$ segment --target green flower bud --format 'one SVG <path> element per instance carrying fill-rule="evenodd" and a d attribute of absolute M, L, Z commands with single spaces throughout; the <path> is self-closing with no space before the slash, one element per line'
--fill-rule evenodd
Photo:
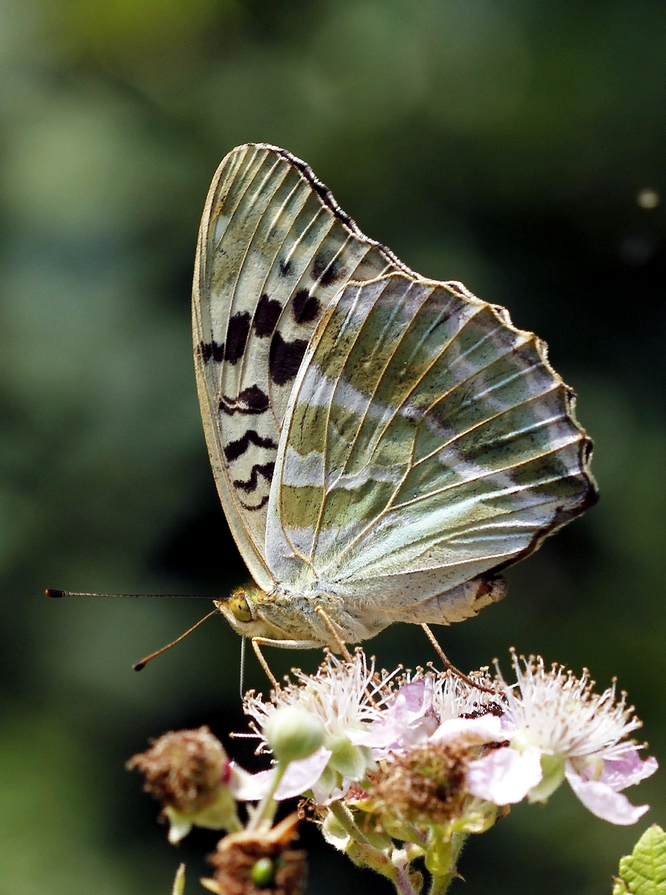
<path fill-rule="evenodd" d="M 325 841 L 337 848 L 339 850 L 345 852 L 350 844 L 351 839 L 349 834 L 337 818 L 329 811 L 326 815 L 322 824 L 321 829 Z"/>
<path fill-rule="evenodd" d="M 323 744 L 325 732 L 321 721 L 303 709 L 295 706 L 285 706 L 274 712 L 263 729 L 263 733 L 276 758 L 280 762 L 289 762 L 306 758 L 313 754 Z"/>

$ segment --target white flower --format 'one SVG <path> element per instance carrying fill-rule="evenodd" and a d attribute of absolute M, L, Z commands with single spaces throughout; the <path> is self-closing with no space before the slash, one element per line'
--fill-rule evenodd
<path fill-rule="evenodd" d="M 324 731 L 323 745 L 309 757 L 290 762 L 275 795 L 276 799 L 285 799 L 313 788 L 317 801 L 326 801 L 334 792 L 344 794 L 352 781 L 360 781 L 375 764 L 368 747 L 363 744 L 364 734 L 381 718 L 383 706 L 390 693 L 389 683 L 393 675 L 375 673 L 374 662 L 368 667 L 364 653 L 359 649 L 350 661 L 340 659 L 329 653 L 315 675 L 307 675 L 297 669 L 293 672 L 295 681 L 272 692 L 270 701 L 264 701 L 261 696 L 250 693 L 244 698 L 244 711 L 253 718 L 252 726 L 262 741 L 258 751 L 270 751 L 264 732 L 269 721 L 278 710 L 285 707 L 295 707 L 305 711 L 320 722 Z"/>
<path fill-rule="evenodd" d="M 633 806 L 619 791 L 656 772 L 657 762 L 653 757 L 642 762 L 637 753 L 641 746 L 625 738 L 642 725 L 631 707 L 627 707 L 624 693 L 618 701 L 614 684 L 599 695 L 592 691 L 593 684 L 586 669 L 579 679 L 562 666 L 554 665 L 547 671 L 540 657 L 519 660 L 512 652 L 512 662 L 518 683 L 511 687 L 507 685 L 498 669 L 498 685 L 502 688 L 507 707 L 507 718 L 516 728 L 509 736 L 510 746 L 495 750 L 470 765 L 467 778 L 470 791 L 475 795 L 499 805 L 518 802 L 527 796 L 529 801 L 544 801 L 566 778 L 578 797 L 593 814 L 612 823 L 624 825 L 634 823 L 648 810 L 649 806 Z"/>

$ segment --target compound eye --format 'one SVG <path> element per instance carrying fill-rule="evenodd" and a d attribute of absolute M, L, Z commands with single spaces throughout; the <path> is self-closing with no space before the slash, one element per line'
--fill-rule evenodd
<path fill-rule="evenodd" d="M 241 622 L 249 622 L 253 620 L 252 613 L 244 591 L 240 591 L 231 596 L 229 607 L 234 617 Z"/>

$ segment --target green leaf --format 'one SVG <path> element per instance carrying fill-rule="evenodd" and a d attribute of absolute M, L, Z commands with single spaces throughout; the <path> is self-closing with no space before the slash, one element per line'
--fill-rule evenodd
<path fill-rule="evenodd" d="M 653 825 L 645 831 L 638 841 L 631 855 L 621 858 L 619 866 L 620 878 L 614 881 L 613 895 L 666 895 L 666 833 L 657 825 Z"/>

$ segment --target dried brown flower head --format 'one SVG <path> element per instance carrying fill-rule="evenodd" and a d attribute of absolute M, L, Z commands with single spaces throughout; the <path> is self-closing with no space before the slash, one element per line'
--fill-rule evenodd
<path fill-rule="evenodd" d="M 198 729 L 166 733 L 154 741 L 150 749 L 131 758 L 126 764 L 128 770 L 137 768 L 145 774 L 144 789 L 164 805 L 173 807 L 184 813 L 195 814 L 215 799 L 220 785 L 226 783 L 229 775 L 229 760 L 221 744 L 206 725 Z"/>
<path fill-rule="evenodd" d="M 370 801 L 376 814 L 397 820 L 429 825 L 445 823 L 461 816 L 468 793 L 466 785 L 466 772 L 469 761 L 475 756 L 465 743 L 428 743 L 412 748 L 407 754 L 397 756 L 389 763 L 385 763 L 380 772 L 371 775 Z"/>
<path fill-rule="evenodd" d="M 304 851 L 292 849 L 290 845 L 296 836 L 299 819 L 298 814 L 292 814 L 270 830 L 246 830 L 231 834 L 221 839 L 215 852 L 209 859 L 215 870 L 214 878 L 200 881 L 206 888 L 217 895 L 298 895 L 303 891 L 306 875 L 306 857 Z"/>

